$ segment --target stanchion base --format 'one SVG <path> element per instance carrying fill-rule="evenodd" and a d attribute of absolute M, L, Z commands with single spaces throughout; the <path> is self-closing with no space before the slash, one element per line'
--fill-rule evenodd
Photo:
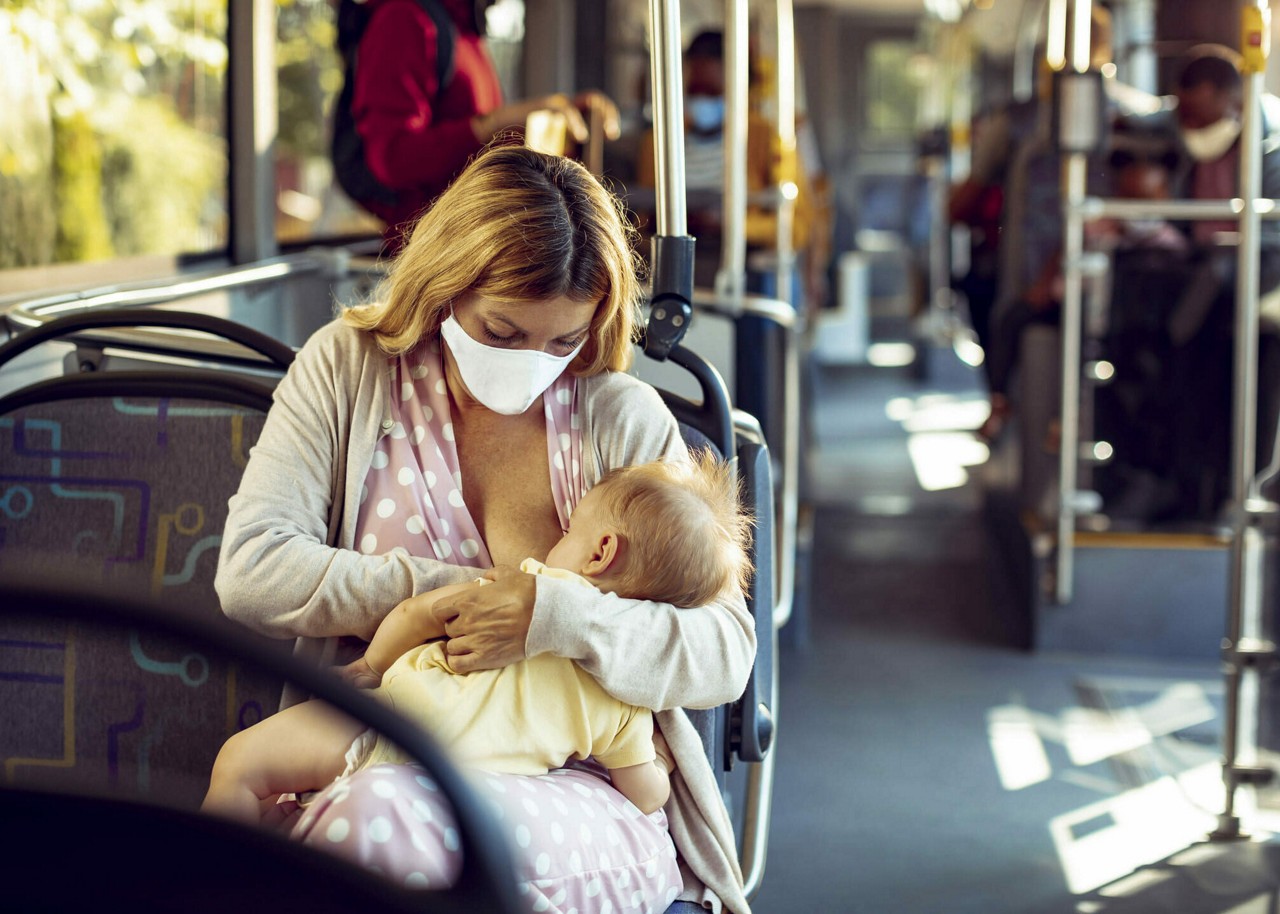
<path fill-rule="evenodd" d="M 1241 830 L 1239 816 L 1220 814 L 1218 818 L 1218 827 L 1208 835 L 1208 839 L 1213 842 L 1219 842 L 1249 840 L 1250 836 Z"/>

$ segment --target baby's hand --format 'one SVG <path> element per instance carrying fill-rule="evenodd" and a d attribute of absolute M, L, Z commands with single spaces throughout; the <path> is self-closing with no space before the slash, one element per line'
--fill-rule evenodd
<path fill-rule="evenodd" d="M 370 689 L 377 688 L 381 682 L 381 677 L 369 664 L 365 658 L 362 657 L 336 670 L 338 674 L 346 681 L 355 687 L 361 689 Z"/>

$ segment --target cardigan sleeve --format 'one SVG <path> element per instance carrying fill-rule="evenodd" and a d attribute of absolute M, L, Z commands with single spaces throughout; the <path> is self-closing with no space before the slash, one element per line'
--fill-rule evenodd
<path fill-rule="evenodd" d="M 215 582 L 224 613 L 256 630 L 274 637 L 321 637 L 355 635 L 369 640 L 382 617 L 400 601 L 416 593 L 474 577 L 474 570 L 397 552 L 368 556 L 338 544 L 347 479 L 347 460 L 352 432 L 361 423 L 359 391 L 371 386 L 380 364 L 361 344 L 359 332 L 335 322 L 317 332 L 302 349 L 276 391 L 273 404 L 250 458 L 237 493 L 231 498 Z"/>
<path fill-rule="evenodd" d="M 655 710 L 713 707 L 737 699 L 744 689 L 756 652 L 754 626 L 741 593 L 704 607 L 680 608 L 664 603 L 627 599 L 606 593 L 593 593 L 541 575 L 537 580 L 537 597 L 526 646 L 529 656 L 547 652 L 575 660 L 619 700 Z M 661 459 L 686 462 L 690 459 L 675 420 L 654 389 L 630 376 L 618 375 L 599 383 L 590 399 L 587 430 L 595 442 L 600 473 L 615 467 Z"/>

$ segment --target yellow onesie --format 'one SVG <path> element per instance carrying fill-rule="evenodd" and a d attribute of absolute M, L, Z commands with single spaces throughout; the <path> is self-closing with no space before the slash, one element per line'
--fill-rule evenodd
<path fill-rule="evenodd" d="M 620 701 L 607 694 L 595 679 L 570 660 L 545 653 L 499 669 L 457 674 L 450 668 L 442 641 L 432 641 L 405 652 L 387 671 L 374 695 L 403 715 L 423 725 L 446 746 L 459 764 L 501 773 L 537 775 L 562 766 L 568 759 L 592 756 L 607 768 L 622 768 L 654 760 L 652 712 Z M 402 763 L 411 758 L 391 742 L 369 731 L 356 740 L 348 757 L 348 771 L 385 762 Z M 594 587 L 587 579 L 563 569 L 552 568 L 528 558 L 520 566 L 525 573 L 549 575 Z"/>

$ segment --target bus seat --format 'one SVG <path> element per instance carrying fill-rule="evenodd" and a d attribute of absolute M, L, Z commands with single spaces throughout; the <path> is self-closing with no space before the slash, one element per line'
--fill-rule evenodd
<path fill-rule="evenodd" d="M 462 870 L 454 887 L 422 891 L 400 886 L 347 861 L 275 833 L 203 815 L 192 806 L 114 796 L 101 789 L 71 791 L 28 785 L 0 784 L 0 820 L 17 841 L 9 841 L 0 862 L 6 904 L 13 910 L 76 911 L 97 907 L 150 914 L 180 908 L 198 914 L 217 914 L 238 908 L 296 910 L 320 914 L 362 910 L 448 914 L 478 911 L 512 914 L 521 911 L 510 851 L 486 807 L 429 734 L 329 673 L 319 670 L 224 619 L 190 615 L 179 610 L 171 593 L 152 601 L 100 583 L 30 575 L 10 569 L 0 573 L 0 621 L 6 628 L 25 625 L 29 619 L 101 640 L 102 629 L 133 633 L 149 644 L 164 643 L 179 656 L 207 658 L 210 666 L 246 669 L 281 677 L 386 734 L 424 766 L 450 804 L 463 852 Z M 101 703 L 112 683 L 101 680 L 87 704 Z M 3 720 L 15 709 L 6 702 Z"/>
<path fill-rule="evenodd" d="M 156 365 L 143 371 L 94 371 L 42 380 L 0 398 L 0 573 L 42 570 L 62 578 L 162 598 L 175 612 L 213 620 L 222 616 L 212 584 L 226 511 L 272 400 L 269 385 L 231 372 Z M 202 797 L 213 756 L 227 737 L 278 707 L 281 681 L 261 672 L 252 675 L 194 654 L 174 653 L 134 632 L 115 632 L 90 640 L 65 623 L 29 621 L 5 623 L 6 675 L 0 678 L 0 699 L 12 715 L 0 734 L 5 783 L 76 787 L 93 786 L 190 802 Z M 85 330 L 88 314 L 53 321 L 0 346 L 0 365 L 38 344 Z M 83 714 L 89 692 L 102 699 L 105 689 L 113 700 L 95 702 L 103 717 Z M 122 326 L 118 313 L 94 325 Z M 175 311 L 159 319 L 173 325 Z"/>

